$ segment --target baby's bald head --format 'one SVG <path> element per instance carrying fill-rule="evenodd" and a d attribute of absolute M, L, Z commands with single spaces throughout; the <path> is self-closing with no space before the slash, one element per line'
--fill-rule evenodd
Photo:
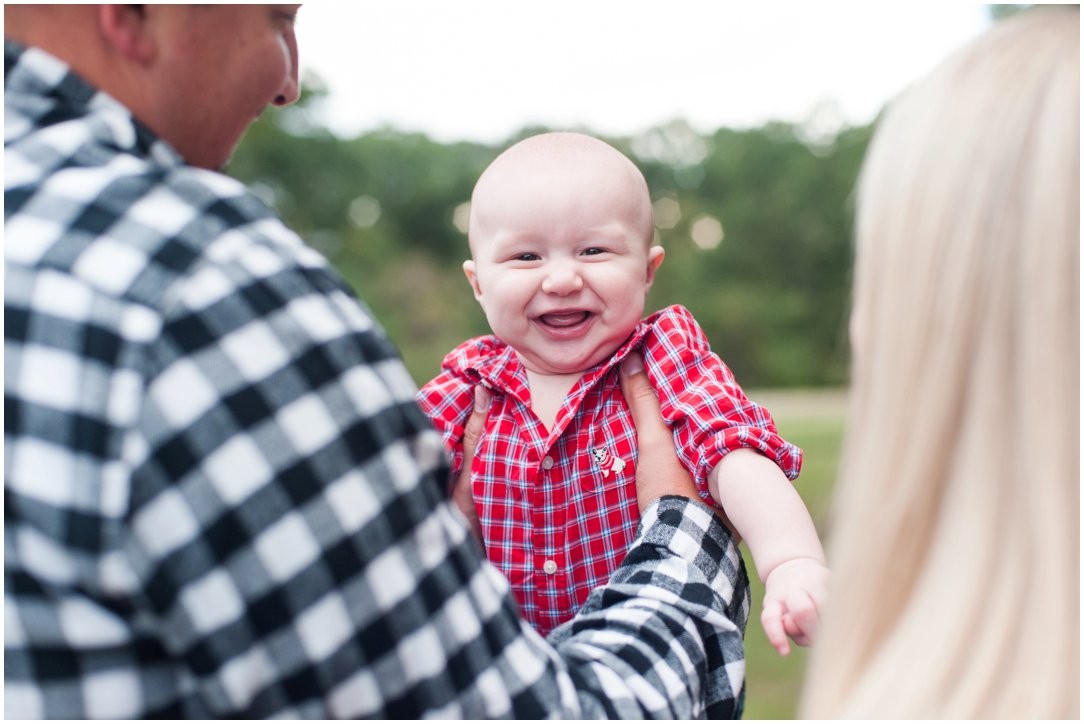
<path fill-rule="evenodd" d="M 530 137 L 513 145 L 498 156 L 482 174 L 473 190 L 468 237 L 472 248 L 487 236 L 497 218 L 510 210 L 537 204 L 544 206 L 551 195 L 563 192 L 576 193 L 581 204 L 612 204 L 615 210 L 643 239 L 646 248 L 654 239 L 654 226 L 649 190 L 645 179 L 635 164 L 612 146 L 596 138 L 581 133 L 553 132 Z"/>

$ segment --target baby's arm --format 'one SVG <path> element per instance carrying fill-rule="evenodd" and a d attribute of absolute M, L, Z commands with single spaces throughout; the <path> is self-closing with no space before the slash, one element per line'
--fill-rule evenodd
<path fill-rule="evenodd" d="M 825 556 L 813 522 L 803 502 L 792 484 L 773 461 L 748 448 L 741 448 L 728 453 L 712 471 L 708 478 L 709 490 L 739 534 L 747 543 L 757 571 L 766 587 L 761 622 L 769 640 L 780 654 L 789 654 L 788 636 L 801 646 L 809 645 L 819 622 L 821 608 L 825 600 L 828 575 Z"/>

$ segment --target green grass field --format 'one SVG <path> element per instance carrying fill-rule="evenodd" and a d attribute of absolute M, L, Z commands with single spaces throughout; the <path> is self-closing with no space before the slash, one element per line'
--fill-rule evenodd
<path fill-rule="evenodd" d="M 805 454 L 802 471 L 795 485 L 811 513 L 823 541 L 831 500 L 831 490 L 837 474 L 845 408 L 845 395 L 839 391 L 810 390 L 806 391 L 765 391 L 749 393 L 750 398 L 770 409 L 782 436 L 802 448 Z M 805 670 L 807 651 L 795 646 L 787 657 L 779 656 L 769 644 L 759 621 L 763 588 L 756 576 L 747 549 L 743 551 L 752 582 L 752 609 L 745 637 L 747 661 L 746 719 L 794 719 Z"/>

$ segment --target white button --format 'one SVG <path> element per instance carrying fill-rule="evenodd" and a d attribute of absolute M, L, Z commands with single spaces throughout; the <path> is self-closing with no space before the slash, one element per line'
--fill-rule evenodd
<path fill-rule="evenodd" d="M 543 567 L 543 571 L 547 574 L 551 575 L 557 572 L 558 567 L 556 561 L 549 559 L 544 562 Z"/>
<path fill-rule="evenodd" d="M 542 468 L 545 470 L 550 470 L 554 465 L 554 461 L 552 457 L 546 456 L 542 461 Z"/>

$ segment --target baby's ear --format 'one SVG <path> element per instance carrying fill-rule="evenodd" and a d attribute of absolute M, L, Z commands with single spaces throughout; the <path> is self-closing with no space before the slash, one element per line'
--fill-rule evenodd
<path fill-rule="evenodd" d="M 665 251 L 662 246 L 654 245 L 649 248 L 646 275 L 646 284 L 649 288 L 653 282 L 656 272 L 663 261 L 665 256 Z"/>
<path fill-rule="evenodd" d="M 473 291 L 475 297 L 481 304 L 483 295 L 478 280 L 475 262 L 471 259 L 464 261 L 462 267 L 465 275 Z"/>

